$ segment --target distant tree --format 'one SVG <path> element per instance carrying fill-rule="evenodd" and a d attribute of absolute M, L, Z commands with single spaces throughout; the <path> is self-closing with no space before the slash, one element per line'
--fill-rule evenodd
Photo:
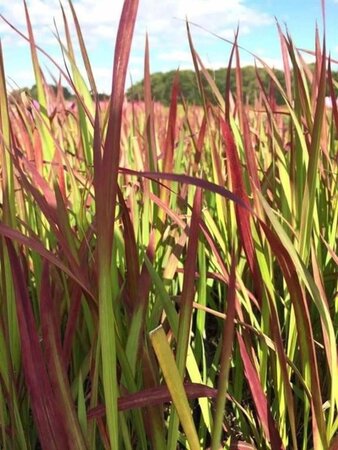
<path fill-rule="evenodd" d="M 258 87 L 257 74 L 260 78 L 267 96 L 270 91 L 271 81 L 269 75 L 264 69 L 251 66 L 247 66 L 242 69 L 243 93 L 243 101 L 253 104 L 258 92 Z M 164 73 L 158 72 L 151 75 L 151 86 L 153 99 L 167 105 L 170 103 L 171 89 L 175 73 L 175 71 L 171 71 Z M 191 70 L 184 70 L 179 72 L 180 82 L 180 89 L 182 97 L 189 103 L 197 104 L 201 104 L 201 99 L 196 78 L 196 74 Z M 208 71 L 222 95 L 225 94 L 226 79 L 227 69 L 223 68 L 213 71 Z M 129 100 L 143 100 L 143 80 L 128 88 L 126 95 Z M 209 84 L 201 72 L 201 78 L 205 94 L 208 100 L 212 102 L 216 101 Z M 230 76 L 230 90 L 236 97 L 236 74 L 235 69 L 231 69 Z M 284 77 L 282 71 L 275 70 L 275 74 L 284 88 Z M 282 99 L 279 93 L 275 90 L 277 103 L 281 103 Z"/>
<path fill-rule="evenodd" d="M 26 89 L 31 97 L 36 100 L 37 100 L 38 95 L 37 92 L 37 87 L 35 83 L 30 89 Z M 67 87 L 62 86 L 63 94 L 64 99 L 67 100 L 74 98 L 74 96 L 69 90 Z M 56 95 L 57 91 L 58 87 L 55 85 L 48 85 L 49 89 L 50 87 Z"/>
<path fill-rule="evenodd" d="M 110 97 L 110 96 L 104 93 L 98 93 L 98 100 L 101 101 L 108 101 Z"/>

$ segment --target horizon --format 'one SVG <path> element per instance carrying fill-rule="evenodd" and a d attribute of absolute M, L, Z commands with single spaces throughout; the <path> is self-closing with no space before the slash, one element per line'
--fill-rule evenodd
<path fill-rule="evenodd" d="M 238 44 L 247 50 L 240 50 L 242 68 L 254 64 L 255 60 L 248 52 L 252 52 L 273 68 L 282 69 L 282 60 L 276 18 L 284 31 L 286 26 L 296 47 L 314 51 L 316 23 L 322 38 L 322 23 L 321 0 L 309 3 L 304 0 L 279 2 L 272 0 L 227 0 L 222 4 L 216 0 L 187 0 L 183 2 L 178 0 L 165 0 L 159 4 L 152 0 L 141 0 L 139 13 L 135 29 L 126 88 L 142 80 L 143 76 L 144 49 L 146 32 L 149 36 L 150 60 L 151 73 L 193 69 L 193 65 L 186 33 L 185 15 L 191 24 L 190 28 L 195 48 L 207 68 L 213 70 L 227 67 L 231 45 L 221 39 L 232 40 L 236 29 L 239 24 Z M 111 90 L 114 45 L 118 22 L 122 8 L 123 0 L 117 0 L 112 11 L 107 0 L 97 0 L 94 10 L 90 0 L 77 0 L 73 2 L 81 27 L 99 92 L 109 94 Z M 0 36 L 3 49 L 6 79 L 10 89 L 30 87 L 35 83 L 28 44 L 1 19 L 0 24 Z M 32 0 L 27 2 L 36 42 L 63 66 L 62 55 L 57 40 L 53 33 L 53 19 L 63 41 L 64 36 L 61 10 L 57 0 Z M 334 61 L 338 61 L 338 42 L 335 37 L 335 19 L 338 15 L 338 0 L 326 0 L 326 28 L 327 50 Z M 0 13 L 14 25 L 26 34 L 26 30 L 23 1 L 19 0 L 12 0 L 10 5 L 4 0 L 0 0 Z M 40 65 L 49 83 L 53 78 L 58 79 L 59 73 L 40 55 Z M 73 39 L 75 33 L 68 4 L 64 6 Z M 313 59 L 309 54 L 301 53 L 308 63 Z M 76 56 L 79 63 L 79 52 L 77 48 Z M 338 70 L 334 62 L 332 70 Z M 299 27 L 299 16 L 303 22 Z"/>

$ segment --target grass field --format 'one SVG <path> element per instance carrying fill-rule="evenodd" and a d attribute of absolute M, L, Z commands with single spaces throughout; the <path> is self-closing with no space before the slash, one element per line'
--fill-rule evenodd
<path fill-rule="evenodd" d="M 36 46 L 26 4 L 27 31 L 38 94 L 36 101 L 24 93 L 15 97 L 6 89 L 5 62 L 0 51 L 0 179 L 0 449 L 93 449 L 273 449 L 338 449 L 337 387 L 338 253 L 338 133 L 337 86 L 331 76 L 331 61 L 326 54 L 325 37 L 317 36 L 314 50 L 315 66 L 308 67 L 289 36 L 279 30 L 285 77 L 285 91 L 267 65 L 272 84 L 267 92 L 257 76 L 257 100 L 253 108 L 243 102 L 239 47 L 234 41 L 228 67 L 236 67 L 237 92 L 219 92 L 195 50 L 188 25 L 187 32 L 203 106 L 187 105 L 180 95 L 179 72 L 173 83 L 170 108 L 152 102 L 148 42 L 145 47 L 144 102 L 127 104 L 123 95 L 138 0 L 125 0 L 116 42 L 112 89 L 109 105 L 100 104 L 82 33 L 73 8 L 73 17 L 64 16 L 65 42 L 60 43 L 66 67 L 55 64 L 56 79 L 61 78 L 56 94 L 47 84 L 38 62 L 42 50 Z M 61 84 L 66 84 L 76 95 L 74 105 L 64 101 Z M 73 26 L 80 46 L 82 61 L 76 61 L 71 36 Z M 214 94 L 214 104 L 205 99 L 202 80 L 204 76 Z M 276 107 L 274 92 L 281 92 L 285 104 Z M 333 108 L 325 106 L 325 97 L 330 95 Z M 78 67 L 83 64 L 86 72 L 81 74 Z"/>

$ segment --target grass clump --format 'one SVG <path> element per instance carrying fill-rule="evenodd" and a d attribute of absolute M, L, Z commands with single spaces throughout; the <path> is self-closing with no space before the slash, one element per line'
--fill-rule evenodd
<path fill-rule="evenodd" d="M 288 35 L 279 30 L 284 66 L 283 86 L 266 64 L 264 70 L 270 81 L 268 90 L 257 70 L 257 96 L 254 106 L 245 104 L 238 45 L 233 43 L 228 72 L 235 66 L 236 89 L 231 91 L 229 74 L 221 93 L 195 51 L 188 26 L 188 34 L 202 106 L 187 105 L 180 93 L 179 72 L 174 76 L 169 109 L 152 102 L 148 41 L 145 49 L 144 102 L 125 103 L 124 87 L 138 1 L 125 0 L 117 36 L 111 97 L 107 105 L 100 103 L 80 27 L 72 3 L 71 10 L 88 82 L 78 69 L 67 17 L 64 13 L 65 42 L 59 41 L 68 70 L 57 66 L 61 79 L 56 90 L 48 87 L 39 64 L 39 54 L 26 5 L 27 31 L 36 81 L 37 101 L 24 94 L 12 98 L 6 89 L 4 60 L 0 51 L 1 238 L 0 245 L 0 447 L 6 449 L 174 449 L 178 448 L 332 449 L 337 445 L 337 234 L 338 212 L 337 145 L 338 113 L 330 60 L 317 35 L 314 66 L 307 66 Z M 75 93 L 75 103 L 65 101 L 63 82 Z M 332 98 L 332 110 L 324 104 L 327 90 Z M 205 95 L 205 82 L 213 95 L 212 104 Z M 276 103 L 275 92 L 284 102 Z"/>

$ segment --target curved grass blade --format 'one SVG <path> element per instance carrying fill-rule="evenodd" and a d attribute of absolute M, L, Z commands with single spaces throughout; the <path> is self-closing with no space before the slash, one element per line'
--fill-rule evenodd
<path fill-rule="evenodd" d="M 103 383 L 109 439 L 112 449 L 118 449 L 120 445 L 117 402 L 118 392 L 115 320 L 114 310 L 112 302 L 116 300 L 118 286 L 113 286 L 113 276 L 117 277 L 116 268 L 112 260 L 113 242 L 115 218 L 116 198 L 118 189 L 117 180 L 120 156 L 122 111 L 124 96 L 124 90 L 128 63 L 133 33 L 138 7 L 138 0 L 125 0 L 119 24 L 116 40 L 111 98 L 107 129 L 102 157 L 98 148 L 94 154 L 94 184 L 96 199 L 97 245 L 98 267 L 99 324 L 103 373 Z"/>

